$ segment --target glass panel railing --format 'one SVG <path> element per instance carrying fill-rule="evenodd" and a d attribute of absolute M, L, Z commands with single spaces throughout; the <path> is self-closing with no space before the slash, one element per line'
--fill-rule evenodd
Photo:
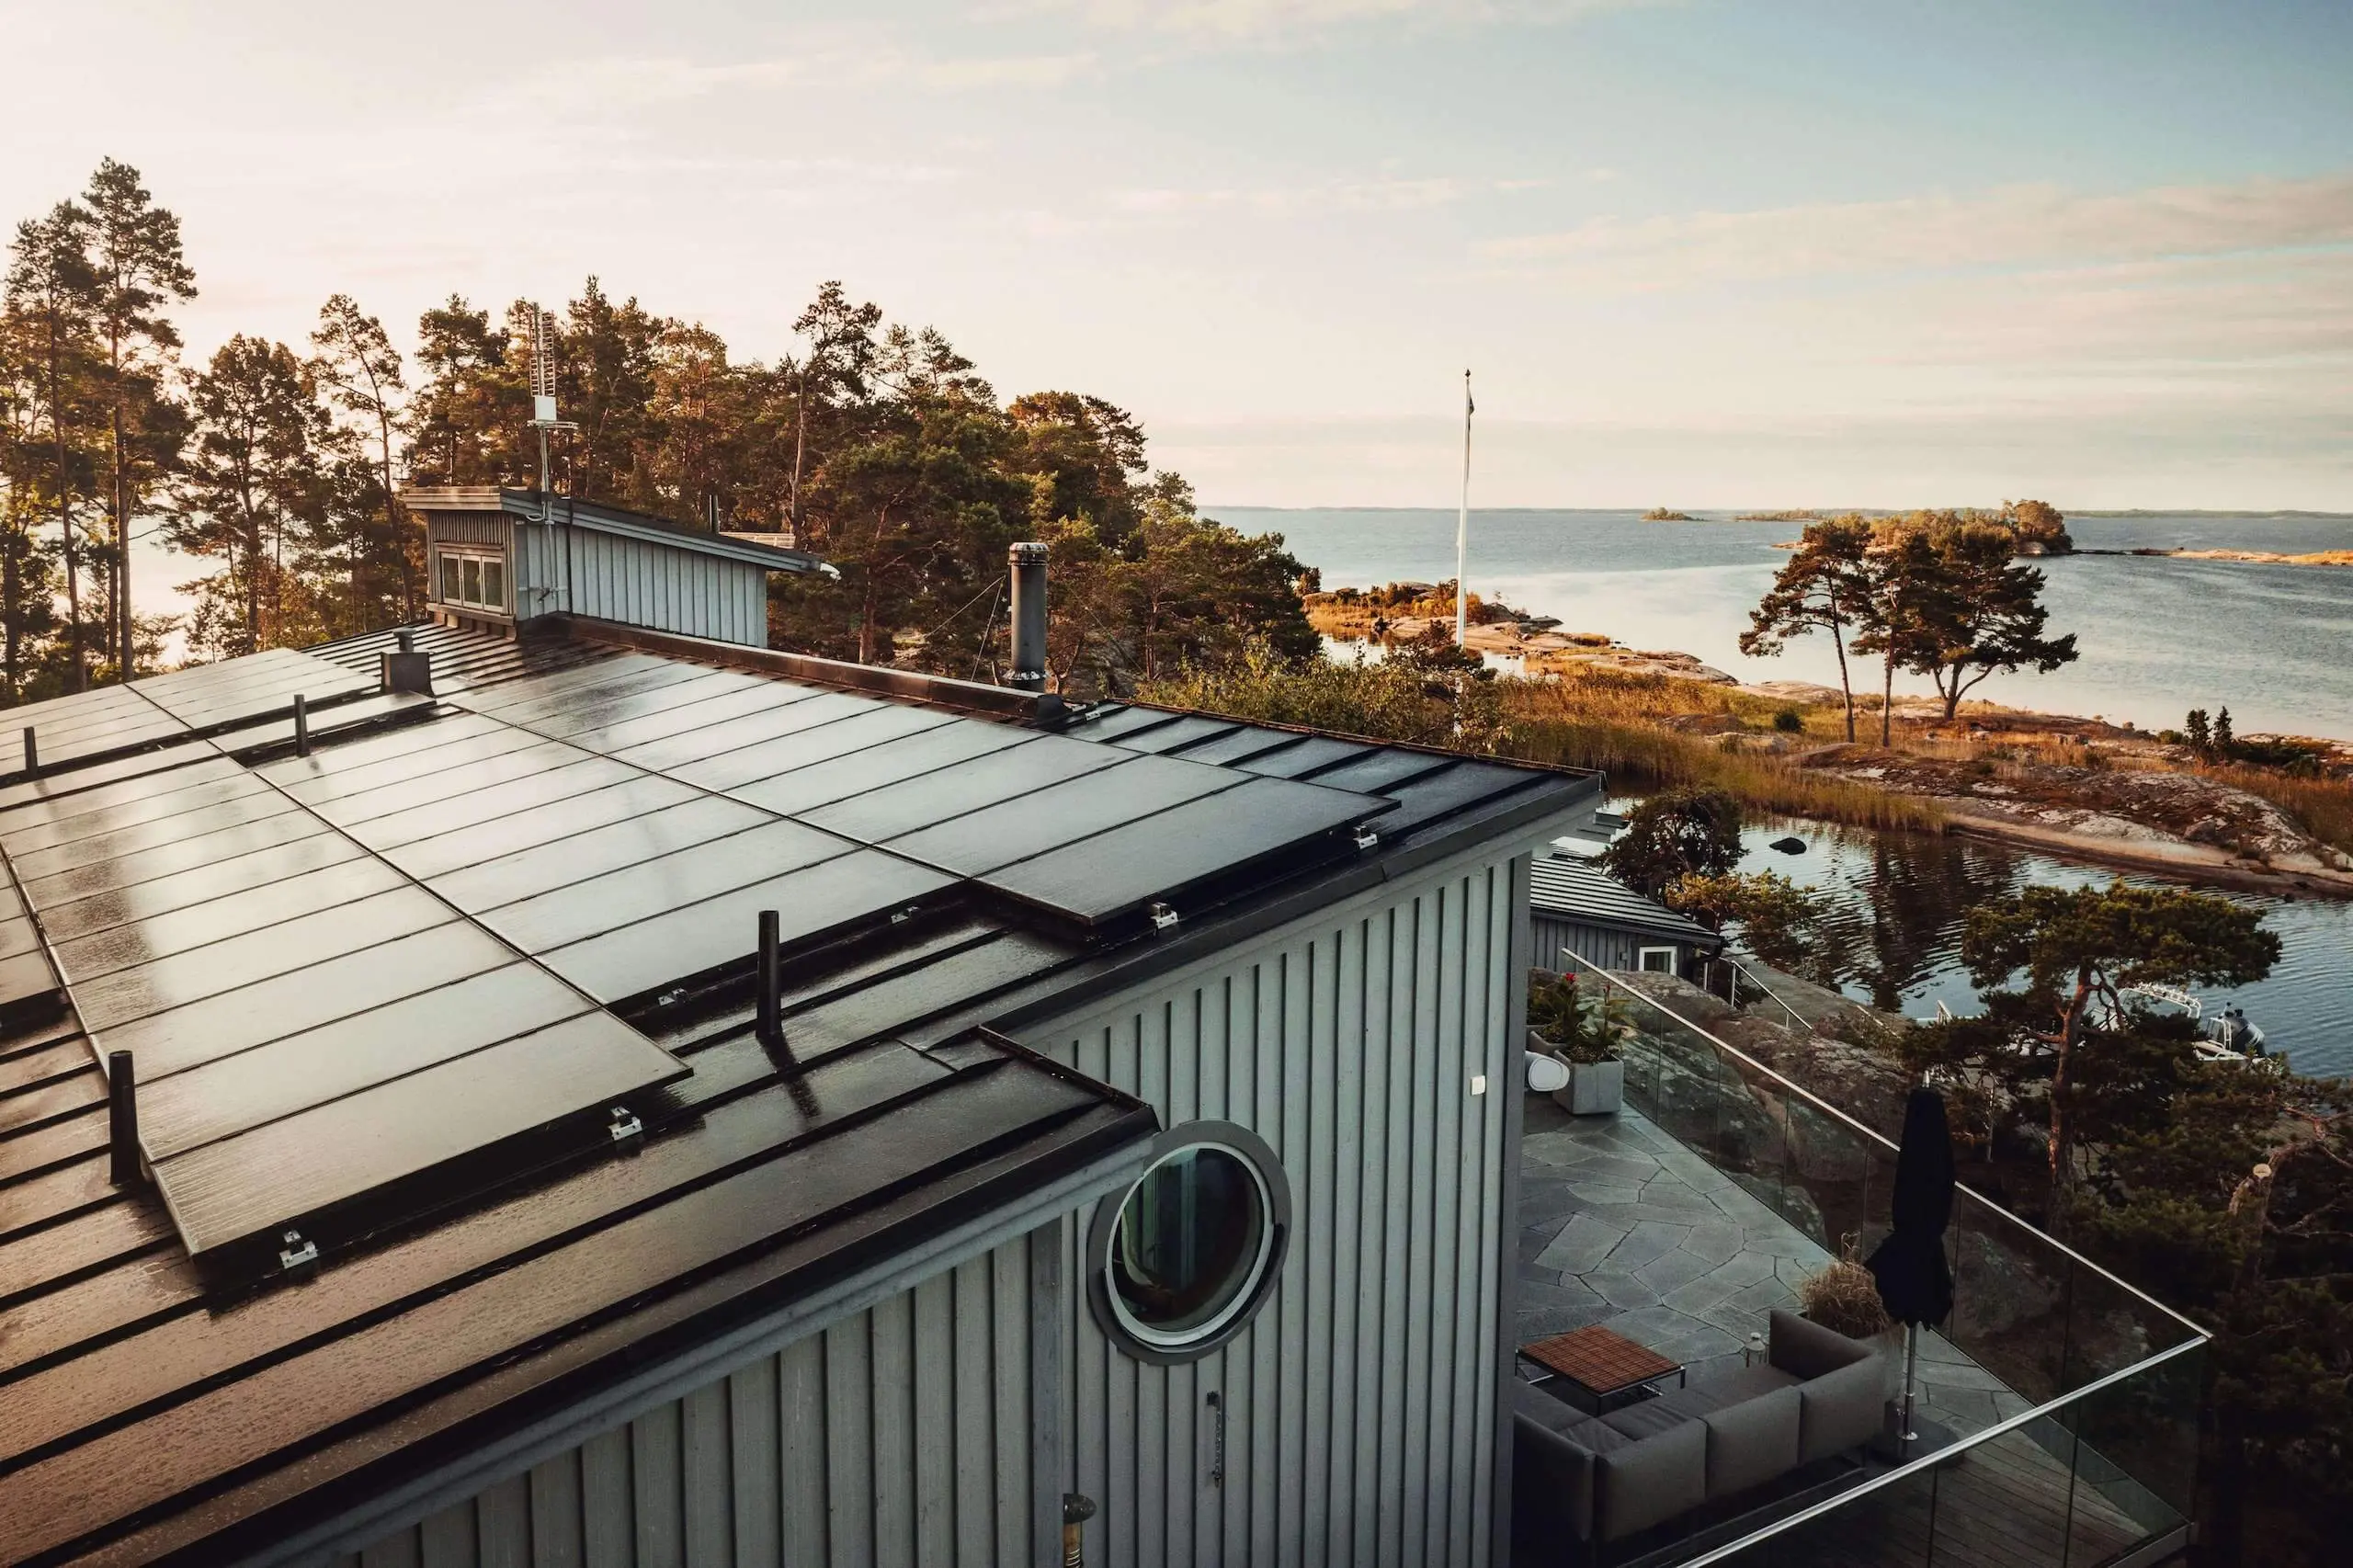
<path fill-rule="evenodd" d="M 1857 1568 L 1981 1568 L 1990 1562 L 2035 1568 L 2098 1568 L 2159 1544 L 2185 1544 L 2202 1346 L 2193 1343 L 2169 1350 L 2119 1376 L 1898 1467 L 1855 1475 L 1849 1486 L 1809 1506 L 1760 1520 L 1741 1539 L 1699 1547 L 1678 1559 L 1681 1568 L 1789 1568 L 1827 1562 Z"/>
<path fill-rule="evenodd" d="M 2195 1467 L 2195 1418 L 2203 1335 L 2195 1325 L 1965 1185 L 1958 1194 L 1947 1244 L 1955 1277 L 1955 1311 L 1945 1324 L 1920 1335 L 1915 1392 L 1935 1451 L 1882 1459 L 1855 1501 L 1902 1486 L 1870 1506 L 1894 1562 L 1972 1561 L 1936 1518 L 1974 1518 L 2014 1548 L 2006 1562 L 2100 1563 L 2117 1540 L 2156 1540 L 2179 1528 L 2189 1510 Z M 1793 1286 L 1851 1243 L 1866 1255 L 1887 1230 L 1896 1150 L 1891 1140 L 1659 1001 L 1568 953 L 1563 960 L 1589 994 L 1612 997 L 1631 1030 L 1621 1042 L 1627 1107 L 1754 1200 L 1732 1205 L 1749 1245 L 1775 1255 L 1778 1278 Z M 1836 1508 L 1809 1512 L 1810 1529 L 1836 1529 Z M 1915 1525 L 1928 1532 L 1909 1555 L 1893 1542 Z M 1718 1314 L 1710 1319 L 1740 1335 L 1753 1327 Z M 1920 1525 L 1913 1509 L 1925 1499 L 1938 1505 Z M 1901 1393 L 1900 1366 L 1891 1366 L 1890 1393 Z M 1749 1303 L 1761 1329 L 1768 1300 Z"/>

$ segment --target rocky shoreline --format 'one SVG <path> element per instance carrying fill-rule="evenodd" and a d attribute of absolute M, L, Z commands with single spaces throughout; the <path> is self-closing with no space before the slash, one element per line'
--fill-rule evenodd
<path fill-rule="evenodd" d="M 2102 722 L 1968 702 L 1949 725 L 1931 699 L 1897 697 L 1894 716 L 1924 743 L 1915 748 L 1822 744 L 1820 735 L 1764 730 L 1721 711 L 1661 716 L 1657 727 L 1784 758 L 1796 767 L 1931 803 L 1951 830 L 2121 869 L 2154 871 L 2250 890 L 2353 898 L 2353 858 L 2314 838 L 2275 802 L 2191 768 L 2185 749 L 2146 733 Z M 1529 677 L 1602 672 L 1695 682 L 1808 710 L 1843 706 L 1838 689 L 1797 680 L 1745 684 L 1685 652 L 1635 649 L 1602 634 L 1564 630 L 1557 621 L 1480 604 L 1475 596 L 1465 644 L 1472 651 L 1514 659 Z M 1335 594 L 1309 597 L 1310 622 L 1326 637 L 1402 645 L 1452 630 L 1449 600 L 1411 599 L 1392 615 Z M 2339 767 L 2353 767 L 2353 743 L 2304 740 Z M 1867 731 L 1878 727 L 1877 698 L 1858 693 L 1858 717 Z M 1427 584 L 1398 586 L 1440 593 Z"/>

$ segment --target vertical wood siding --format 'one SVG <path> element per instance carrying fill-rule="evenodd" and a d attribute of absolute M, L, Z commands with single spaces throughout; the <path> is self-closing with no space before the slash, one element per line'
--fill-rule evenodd
<path fill-rule="evenodd" d="M 755 645 L 765 645 L 766 573 L 761 567 L 574 528 L 570 532 L 570 608 L 576 612 L 647 628 Z"/>
<path fill-rule="evenodd" d="M 1058 1552 L 1058 1539 L 1040 1539 L 1033 1471 L 1040 1452 L 1049 1456 L 1037 1483 L 1051 1486 L 1056 1445 L 1036 1435 L 1032 1323 L 1056 1320 L 1056 1298 L 1032 1301 L 1033 1246 L 1050 1269 L 1063 1225 L 1012 1241 L 537 1465 L 335 1563 L 340 1568 L 926 1568 L 1029 1567 Z"/>
<path fill-rule="evenodd" d="M 1561 949 L 1569 947 L 1580 957 L 1605 969 L 1631 971 L 1639 970 L 1639 949 L 1645 946 L 1675 946 L 1680 957 L 1684 947 L 1666 938 L 1643 938 L 1622 932 L 1579 923 L 1539 912 L 1533 915 L 1534 965 L 1556 971 L 1563 968 Z"/>
<path fill-rule="evenodd" d="M 1205 1358 L 1182 1366 L 1146 1366 L 1114 1347 L 1082 1302 L 1091 1207 L 1064 1230 L 1071 1306 L 1062 1331 L 1070 1454 L 1064 1483 L 1102 1506 L 1086 1537 L 1089 1564 L 1314 1565 L 1323 1568 L 1487 1563 L 1494 1504 L 1501 1269 L 1510 1233 L 1501 1198 L 1518 1007 L 1513 936 L 1525 913 L 1525 863 L 1504 860 L 1401 888 L 1391 903 L 1279 940 L 1222 970 L 1122 1001 L 1070 1026 L 1029 1034 L 1040 1050 L 1151 1102 L 1166 1124 L 1221 1119 L 1250 1127 L 1278 1151 L 1292 1187 L 1294 1227 L 1277 1290 L 1247 1329 Z M 1215 1483 L 1212 1392 L 1226 1404 L 1225 1475 Z"/>

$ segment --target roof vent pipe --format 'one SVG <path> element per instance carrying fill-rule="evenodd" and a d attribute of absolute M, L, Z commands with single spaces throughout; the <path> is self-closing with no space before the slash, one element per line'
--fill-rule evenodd
<path fill-rule="evenodd" d="M 1047 684 L 1047 577 L 1048 546 L 1041 541 L 1012 544 L 1009 554 L 1011 572 L 1011 666 L 1005 684 L 1017 688 L 1043 693 Z"/>

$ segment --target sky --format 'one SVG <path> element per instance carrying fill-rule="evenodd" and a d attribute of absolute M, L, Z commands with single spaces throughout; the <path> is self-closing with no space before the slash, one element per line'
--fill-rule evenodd
<path fill-rule="evenodd" d="M 790 321 L 824 278 L 948 335 L 1005 393 L 1070 387 L 1127 406 L 1211 506 L 1452 506 L 1461 479 L 1461 370 L 1476 371 L 1473 504 L 1526 506 L 1907 506 L 2043 496 L 2065 508 L 2353 508 L 2353 5 L 2161 0 L 939 0 L 933 4 L 405 4 L 394 6 L 0 0 L 0 33 L 16 60 L 0 144 L 0 218 L 30 217 L 81 187 L 102 154 L 131 163 L 181 218 L 202 295 L 181 316 L 193 358 L 241 330 L 301 344 L 327 294 L 348 290 L 405 340 L 419 311 L 455 291 L 480 304 L 571 299 L 586 275 L 660 312 L 708 323 L 745 358 L 791 351 Z"/>

